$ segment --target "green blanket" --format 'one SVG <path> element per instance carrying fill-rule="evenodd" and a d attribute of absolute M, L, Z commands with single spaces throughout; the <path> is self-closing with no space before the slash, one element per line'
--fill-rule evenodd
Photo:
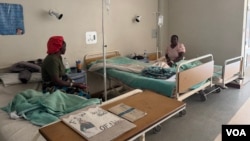
<path fill-rule="evenodd" d="M 101 103 L 101 100 L 96 98 L 88 99 L 74 95 L 64 93 L 58 90 L 51 94 L 48 93 L 44 94 L 41 92 L 35 90 L 29 89 L 28 89 L 17 94 L 13 99 L 6 107 L 2 107 L 1 109 L 5 111 L 9 114 L 15 114 L 27 120 L 36 125 L 41 126 L 48 124 L 55 121 L 59 119 L 59 117 L 66 114 L 87 106 Z"/>

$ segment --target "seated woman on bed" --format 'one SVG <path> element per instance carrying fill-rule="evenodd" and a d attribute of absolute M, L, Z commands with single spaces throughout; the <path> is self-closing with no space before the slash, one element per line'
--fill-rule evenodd
<path fill-rule="evenodd" d="M 85 92 L 83 91 L 86 89 L 86 85 L 79 83 L 74 82 L 67 76 L 65 72 L 65 68 L 63 64 L 62 57 L 61 55 L 65 54 L 66 50 L 66 44 L 63 37 L 61 36 L 53 36 L 48 40 L 47 47 L 47 55 L 42 64 L 42 76 L 43 84 L 42 88 L 44 93 L 46 92 L 50 92 L 51 93 L 58 89 L 67 93 L 73 94 L 77 94 L 89 98 L 91 97 Z"/>
<path fill-rule="evenodd" d="M 170 47 L 169 45 L 166 49 L 166 52 L 165 57 L 169 66 L 171 66 L 175 63 L 179 61 L 184 59 L 184 54 L 186 51 L 185 47 L 183 43 L 179 43 L 178 40 L 178 36 L 176 35 L 172 35 L 171 38 L 171 42 Z"/>

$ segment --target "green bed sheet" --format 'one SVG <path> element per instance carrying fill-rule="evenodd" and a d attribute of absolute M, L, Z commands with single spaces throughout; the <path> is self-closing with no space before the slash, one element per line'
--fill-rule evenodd
<path fill-rule="evenodd" d="M 219 77 L 219 79 L 222 75 L 222 71 L 223 67 L 219 65 L 214 65 L 214 75 L 215 77 Z"/>
<path fill-rule="evenodd" d="M 142 89 L 146 89 L 162 94 L 166 96 L 171 97 L 174 92 L 175 86 L 176 86 L 176 82 L 174 81 L 168 81 L 160 79 L 149 78 L 141 75 L 140 74 L 136 74 L 113 69 L 107 69 L 107 75 L 118 80 L 131 87 L 136 88 Z"/>

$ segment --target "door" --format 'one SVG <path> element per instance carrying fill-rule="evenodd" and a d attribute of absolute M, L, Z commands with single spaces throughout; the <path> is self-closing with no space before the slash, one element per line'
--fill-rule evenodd
<path fill-rule="evenodd" d="M 245 35 L 244 50 L 244 64 L 243 68 L 244 74 L 245 77 L 250 78 L 250 0 L 247 0 L 246 15 L 245 23 L 246 21 L 245 28 Z"/>

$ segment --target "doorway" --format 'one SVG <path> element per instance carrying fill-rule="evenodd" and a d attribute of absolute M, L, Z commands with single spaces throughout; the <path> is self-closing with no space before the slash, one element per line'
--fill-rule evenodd
<path fill-rule="evenodd" d="M 244 74 L 243 73 L 245 80 L 244 78 L 244 83 L 249 82 L 250 80 L 250 0 L 246 0 L 245 3 L 245 14 L 244 23 L 245 23 L 243 27 L 243 48 L 242 53 L 243 51 L 242 55 L 244 56 L 243 66 L 243 70 Z"/>

